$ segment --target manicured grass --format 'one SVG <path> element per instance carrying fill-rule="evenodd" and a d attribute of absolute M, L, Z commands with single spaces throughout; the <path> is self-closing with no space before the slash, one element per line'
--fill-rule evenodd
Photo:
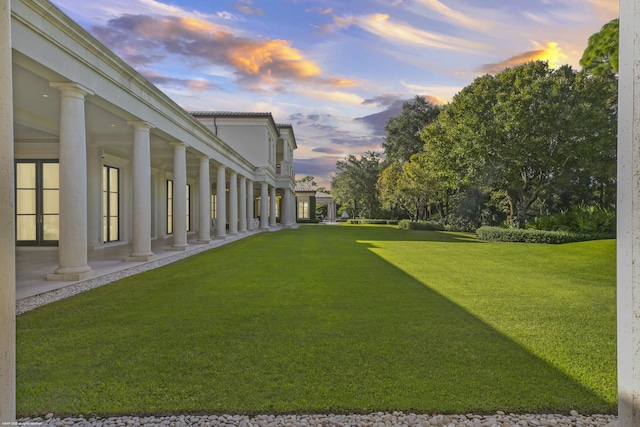
<path fill-rule="evenodd" d="M 606 240 L 560 245 L 541 245 L 479 242 L 470 234 L 400 230 L 384 226 L 308 226 L 276 233 L 262 233 L 149 272 L 34 310 L 18 317 L 18 414 L 23 415 L 48 413 L 73 414 L 267 412 L 337 412 L 391 410 L 431 412 L 488 412 L 498 410 L 525 412 L 566 412 L 573 408 L 583 413 L 616 412 L 615 349 L 615 242 Z"/>

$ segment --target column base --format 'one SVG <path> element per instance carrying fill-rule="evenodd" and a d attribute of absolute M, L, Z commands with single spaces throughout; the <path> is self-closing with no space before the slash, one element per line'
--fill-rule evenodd
<path fill-rule="evenodd" d="M 153 260 L 157 257 L 154 253 L 150 252 L 149 253 L 137 254 L 132 254 L 124 259 L 125 262 L 144 262 Z"/>
<path fill-rule="evenodd" d="M 196 243 L 201 244 L 209 244 L 211 241 L 211 239 L 198 239 L 196 242 Z"/>
<path fill-rule="evenodd" d="M 75 281 L 84 280 L 96 276 L 96 272 L 88 266 L 84 267 L 72 268 L 58 268 L 54 273 L 46 275 L 46 280 L 53 281 Z"/>
<path fill-rule="evenodd" d="M 177 245 L 173 245 L 170 247 L 166 249 L 169 251 L 185 251 L 188 247 L 190 245 L 186 244 L 178 244 Z"/>

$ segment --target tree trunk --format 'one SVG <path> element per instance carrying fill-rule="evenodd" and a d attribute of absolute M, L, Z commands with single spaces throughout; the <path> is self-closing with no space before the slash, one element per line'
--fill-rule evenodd
<path fill-rule="evenodd" d="M 522 229 L 524 229 L 526 224 L 526 215 L 528 208 L 527 204 L 525 203 L 520 203 L 518 207 L 517 220 L 517 228 Z"/>
<path fill-rule="evenodd" d="M 507 199 L 509 204 L 509 210 L 510 210 L 508 219 L 510 224 L 513 225 L 515 221 L 514 220 L 515 215 L 516 211 L 516 201 L 515 197 L 511 195 L 507 195 Z"/>

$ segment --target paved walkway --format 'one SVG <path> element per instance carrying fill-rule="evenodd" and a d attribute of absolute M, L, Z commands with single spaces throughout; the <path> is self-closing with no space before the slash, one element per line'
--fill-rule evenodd
<path fill-rule="evenodd" d="M 173 239 L 157 239 L 152 242 L 152 250 L 156 256 L 154 260 L 143 262 L 126 262 L 122 260 L 131 253 L 131 245 L 127 244 L 108 245 L 99 249 L 89 250 L 88 257 L 88 264 L 96 272 L 96 276 L 82 281 L 46 281 L 46 275 L 54 272 L 58 265 L 58 248 L 31 248 L 19 247 L 16 251 L 16 300 L 18 301 L 38 295 L 101 278 L 131 269 L 139 269 L 145 265 L 156 265 L 160 261 L 164 264 L 213 248 L 250 236 L 263 230 L 255 230 L 233 236 L 228 235 L 225 239 L 213 239 L 207 244 L 196 243 L 196 236 L 188 241 L 189 245 L 185 251 L 176 251 L 170 250 Z M 281 230 L 279 226 L 269 230 L 274 231 Z"/>

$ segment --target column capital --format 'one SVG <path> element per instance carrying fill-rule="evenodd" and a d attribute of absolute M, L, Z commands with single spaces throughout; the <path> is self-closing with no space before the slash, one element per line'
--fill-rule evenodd
<path fill-rule="evenodd" d="M 94 93 L 93 91 L 80 84 L 73 82 L 50 82 L 49 85 L 50 87 L 55 88 L 62 92 L 68 92 L 73 93 L 79 96 L 83 97 L 87 95 L 93 95 Z"/>
<path fill-rule="evenodd" d="M 186 149 L 189 145 L 180 141 L 170 141 L 169 144 L 175 148 L 180 149 Z"/>
<path fill-rule="evenodd" d="M 211 160 L 211 157 L 208 156 L 203 154 L 197 154 L 196 156 L 199 160 L 203 161 L 207 161 L 207 162 Z"/>
<path fill-rule="evenodd" d="M 145 129 L 149 130 L 156 127 L 153 124 L 147 121 L 139 120 L 134 120 L 132 121 L 127 121 L 127 125 L 128 124 L 138 129 Z"/>

